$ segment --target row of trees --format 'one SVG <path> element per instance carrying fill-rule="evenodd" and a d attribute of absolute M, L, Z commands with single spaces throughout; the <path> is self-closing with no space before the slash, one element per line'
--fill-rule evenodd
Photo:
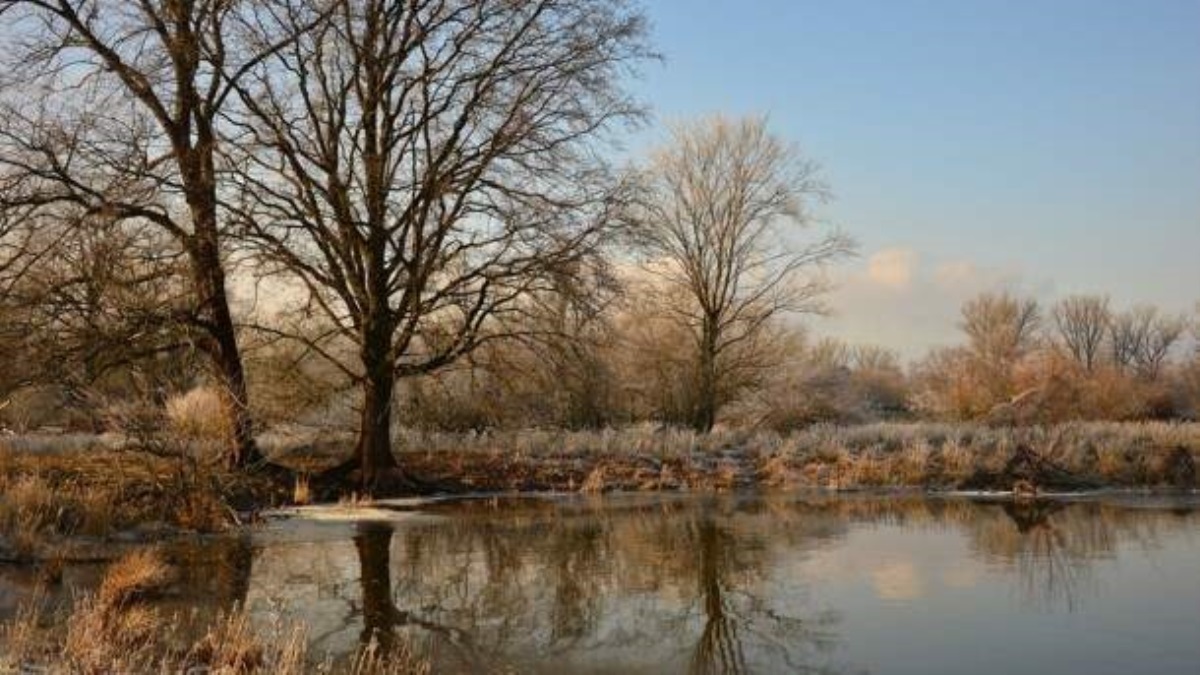
<path fill-rule="evenodd" d="M 982 295 L 964 304 L 960 323 L 963 344 L 933 350 L 907 367 L 896 353 L 874 346 L 850 345 L 835 339 L 815 339 L 778 321 L 725 359 L 718 389 L 719 422 L 727 425 L 764 427 L 785 431 L 820 422 L 843 423 L 914 419 L 981 421 L 1000 424 L 1048 423 L 1073 420 L 1193 419 L 1200 410 L 1200 315 L 1193 321 L 1144 305 L 1116 312 L 1102 296 L 1071 296 L 1044 309 L 1034 301 L 1003 293 Z M 417 379 L 403 389 L 400 400 L 408 424 L 457 430 L 529 425 L 587 427 L 643 422 L 692 424 L 701 390 L 699 343 L 643 300 L 651 294 L 632 283 L 630 295 L 591 323 L 588 341 L 575 342 L 570 359 L 556 359 L 519 344 L 505 344 L 476 354 L 470 363 L 435 379 Z"/>
<path fill-rule="evenodd" d="M 1044 310 L 1036 301 L 1007 294 L 985 294 L 964 305 L 962 325 L 968 344 L 935 352 L 916 368 L 913 381 L 918 405 L 940 415 L 961 418 L 982 417 L 995 414 L 1047 420 L 1088 418 L 1119 419 L 1191 417 L 1200 407 L 1200 323 L 1182 315 L 1171 315 L 1147 304 L 1117 311 L 1106 296 L 1077 294 L 1063 299 Z"/>
<path fill-rule="evenodd" d="M 606 148 L 615 130 L 645 115 L 623 84 L 650 53 L 643 14 L 624 0 L 266 0 L 143 0 L 0 0 L 6 60 L 0 86 L 0 335 L 9 364 L 0 383 L 8 391 L 41 382 L 62 387 L 75 408 L 103 390 L 157 396 L 194 384 L 200 361 L 221 395 L 231 437 L 228 462 L 242 468 L 259 464 L 245 346 L 257 346 L 291 383 L 317 359 L 330 391 L 353 389 L 360 436 L 355 461 L 367 489 L 402 479 L 390 447 L 397 383 L 432 377 L 474 355 L 522 346 L 562 375 L 581 366 L 583 387 L 602 386 L 586 351 L 619 288 L 614 268 L 634 264 L 656 280 L 646 314 L 688 340 L 687 399 L 673 415 L 703 430 L 712 427 L 730 382 L 756 367 L 759 344 L 780 311 L 817 309 L 822 264 L 850 252 L 850 242 L 835 234 L 804 244 L 780 228 L 810 223 L 807 203 L 823 194 L 814 169 L 756 121 L 711 120 L 678 128 L 673 143 L 636 170 L 615 171 Z M 237 289 L 271 296 L 238 306 L 230 296 Z M 579 420 L 599 420 L 600 414 L 581 410 Z"/>

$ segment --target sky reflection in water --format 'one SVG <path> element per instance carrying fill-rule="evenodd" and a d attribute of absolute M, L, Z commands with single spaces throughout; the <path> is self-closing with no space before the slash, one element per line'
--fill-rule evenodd
<path fill-rule="evenodd" d="M 425 510 L 437 517 L 382 523 L 279 526 L 254 543 L 245 600 L 263 622 L 282 614 L 306 620 L 317 650 L 339 653 L 372 636 L 404 635 L 434 651 L 440 672 L 635 673 L 949 672 L 1200 673 L 1200 514 L 1186 501 L 1109 500 L 1021 504 L 918 497 L 681 496 L 452 501 Z"/>

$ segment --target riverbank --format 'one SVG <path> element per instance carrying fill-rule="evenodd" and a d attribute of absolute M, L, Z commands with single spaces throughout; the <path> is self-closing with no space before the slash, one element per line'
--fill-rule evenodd
<path fill-rule="evenodd" d="M 746 430 L 723 430 L 704 435 L 685 430 L 640 428 L 577 432 L 543 431 L 493 432 L 481 434 L 405 433 L 397 439 L 407 471 L 450 492 L 711 490 L 820 488 L 836 490 L 904 487 L 924 489 L 1011 490 L 1019 480 L 1032 489 L 1077 490 L 1111 488 L 1198 488 L 1196 464 L 1200 457 L 1200 424 L 1136 423 L 1079 423 L 1045 427 L 990 427 L 979 425 L 917 423 L 864 425 L 848 427 L 818 426 L 788 435 Z"/>
<path fill-rule="evenodd" d="M 400 464 L 425 494 L 534 492 L 705 491 L 821 489 L 838 491 L 883 488 L 1016 491 L 1026 496 L 1037 492 L 1107 489 L 1196 489 L 1200 442 L 1200 424 L 1134 423 L 1083 423 L 1046 427 L 994 428 L 976 425 L 917 423 L 813 428 L 787 435 L 745 430 L 719 430 L 710 434 L 646 427 L 593 431 L 532 430 L 461 434 L 403 431 L 395 439 Z M 295 429 L 263 435 L 261 444 L 275 465 L 249 475 L 228 472 L 185 453 L 162 455 L 140 452 L 110 437 L 0 437 L 0 559 L 12 562 L 87 558 L 111 541 L 148 542 L 180 533 L 215 533 L 250 522 L 263 509 L 313 501 L 357 500 L 353 486 L 322 479 L 322 472 L 346 459 L 354 440 L 347 434 Z"/>
<path fill-rule="evenodd" d="M 291 498 L 291 487 L 279 471 L 244 475 L 179 456 L 169 456 L 97 446 L 44 449 L 5 445 L 5 439 L 0 439 L 0 562 L 56 565 L 56 561 L 109 558 L 115 545 L 148 543 L 184 533 L 207 534 L 225 531 L 246 523 L 262 508 L 285 503 Z"/>

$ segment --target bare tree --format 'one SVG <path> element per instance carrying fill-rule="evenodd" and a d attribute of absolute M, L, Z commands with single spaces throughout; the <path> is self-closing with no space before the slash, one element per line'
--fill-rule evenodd
<path fill-rule="evenodd" d="M 44 247 L 35 235 L 37 231 L 30 220 L 23 217 L 24 214 L 0 211 L 0 349 L 9 364 L 0 375 L 0 410 L 9 403 L 8 394 L 24 383 L 30 369 L 27 363 L 19 357 L 21 344 L 25 335 L 25 307 L 16 297 L 19 287 L 30 271 L 44 255 Z"/>
<path fill-rule="evenodd" d="M 1103 344 L 1112 317 L 1107 296 L 1077 295 L 1065 298 L 1056 304 L 1052 311 L 1055 328 L 1063 344 L 1073 359 L 1085 368 L 1088 373 L 1092 372 L 1100 359 Z"/>
<path fill-rule="evenodd" d="M 16 287 L 15 300 L 24 309 L 22 327 L 29 349 L 26 357 L 38 365 L 38 381 L 62 386 L 72 407 L 88 406 L 97 386 L 117 375 L 127 375 L 131 369 L 145 373 L 155 360 L 171 355 L 176 361 L 190 345 L 190 338 L 175 319 L 186 301 L 179 253 L 166 246 L 160 231 L 146 223 L 134 221 L 45 226 L 41 233 L 53 239 L 53 254 L 31 269 Z"/>
<path fill-rule="evenodd" d="M 1138 375 L 1150 380 L 1157 380 L 1173 347 L 1183 336 L 1188 327 L 1184 317 L 1163 315 L 1154 306 L 1144 305 L 1117 314 L 1111 323 L 1109 331 L 1109 340 L 1112 361 L 1118 368 L 1134 368 Z"/>
<path fill-rule="evenodd" d="M 1013 396 L 1013 367 L 1035 347 L 1042 314 L 1037 302 L 1032 299 L 1020 299 L 1006 292 L 997 294 L 985 293 L 963 304 L 960 327 L 968 335 L 971 370 L 977 385 L 982 387 L 990 404 L 1002 403 Z"/>
<path fill-rule="evenodd" d="M 1034 299 L 1019 299 L 1007 293 L 994 294 L 985 293 L 965 303 L 962 309 L 962 320 L 959 327 L 967 334 L 972 352 L 991 362 L 1011 363 L 1029 351 L 1034 345 L 1041 320 L 1040 308 Z"/>
<path fill-rule="evenodd" d="M 1145 338 L 1145 324 L 1134 310 L 1117 313 L 1109 324 L 1108 339 L 1111 363 L 1119 368 L 1131 368 L 1137 363 L 1138 355 L 1142 351 Z"/>
<path fill-rule="evenodd" d="M 239 76 L 291 39 L 287 36 L 251 41 L 249 27 L 262 25 L 260 3 L 226 0 L 110 2 L 99 0 L 0 0 L 6 58 L 0 115 L 0 208 L 60 213 L 68 211 L 82 222 L 99 213 L 107 220 L 139 220 L 155 225 L 174 239 L 188 258 L 194 303 L 187 319 L 199 344 L 210 356 L 223 389 L 236 438 L 228 460 L 240 466 L 257 460 L 242 362 L 228 299 L 219 220 L 217 152 L 219 117 Z"/>
<path fill-rule="evenodd" d="M 642 174 L 644 197 L 631 215 L 639 244 L 648 259 L 648 268 L 669 286 L 684 290 L 689 302 L 669 308 L 691 330 L 697 346 L 697 401 L 692 418 L 693 427 L 706 431 L 713 427 L 722 398 L 721 379 L 733 376 L 727 353 L 759 336 L 764 326 L 783 311 L 816 312 L 822 309 L 819 300 L 830 286 L 819 272 L 823 265 L 852 252 L 854 244 L 841 234 L 827 234 L 807 244 L 796 244 L 798 231 L 814 224 L 808 202 L 826 195 L 814 164 L 802 159 L 797 151 L 769 133 L 764 119 L 732 120 L 716 117 L 674 128 L 672 145 L 657 151 Z"/>
<path fill-rule="evenodd" d="M 533 295 L 528 320 L 532 332 L 524 342 L 533 363 L 515 374 L 518 378 L 539 382 L 544 402 L 553 405 L 555 422 L 574 428 L 595 428 L 613 422 L 615 386 L 611 365 L 603 357 L 604 346 L 617 338 L 608 312 L 620 297 L 623 290 L 602 259 L 583 269 L 576 265 L 559 276 L 552 291 Z"/>
<path fill-rule="evenodd" d="M 35 236 L 36 229 L 23 214 L 0 211 L 0 308 L 8 300 L 13 288 L 28 272 L 45 253 L 36 246 Z"/>
<path fill-rule="evenodd" d="M 1139 368 L 1142 375 L 1151 380 L 1157 380 L 1161 374 L 1164 365 L 1167 361 L 1174 346 L 1183 336 L 1187 328 L 1186 320 L 1179 316 L 1161 316 L 1156 316 L 1151 323 L 1145 339 L 1142 342 L 1143 347 L 1138 359 Z"/>
<path fill-rule="evenodd" d="M 238 88 L 248 113 L 241 121 L 240 223 L 259 252 L 307 291 L 308 308 L 325 316 L 334 328 L 327 340 L 307 340 L 311 348 L 333 361 L 364 390 L 357 460 L 364 488 L 375 489 L 392 479 L 403 480 L 391 451 L 390 428 L 396 378 L 431 373 L 508 331 L 502 323 L 522 310 L 522 299 L 543 288 L 600 244 L 612 205 L 612 182 L 591 141 L 612 124 L 639 114 L 619 85 L 622 72 L 645 56 L 643 17 L 621 0 L 484 0 L 398 3 L 381 0 L 338 0 L 331 19 L 254 71 Z M 333 345 L 353 345 L 349 359 Z"/>

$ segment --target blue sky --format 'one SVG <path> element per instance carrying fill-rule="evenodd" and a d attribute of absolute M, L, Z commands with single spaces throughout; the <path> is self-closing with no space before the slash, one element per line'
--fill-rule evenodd
<path fill-rule="evenodd" d="M 1200 0 L 1098 0 L 784 1 L 646 0 L 656 46 L 666 61 L 647 67 L 635 90 L 652 106 L 658 123 L 711 113 L 768 114 L 773 129 L 820 163 L 836 197 L 821 213 L 860 241 L 862 256 L 838 268 L 837 316 L 813 323 L 818 331 L 898 348 L 908 357 L 954 340 L 958 305 L 968 294 L 1003 287 L 1047 299 L 1082 290 L 1109 293 L 1117 303 L 1151 302 L 1181 312 L 1200 300 Z M 632 152 L 662 136 L 657 126 L 630 141 Z"/>

